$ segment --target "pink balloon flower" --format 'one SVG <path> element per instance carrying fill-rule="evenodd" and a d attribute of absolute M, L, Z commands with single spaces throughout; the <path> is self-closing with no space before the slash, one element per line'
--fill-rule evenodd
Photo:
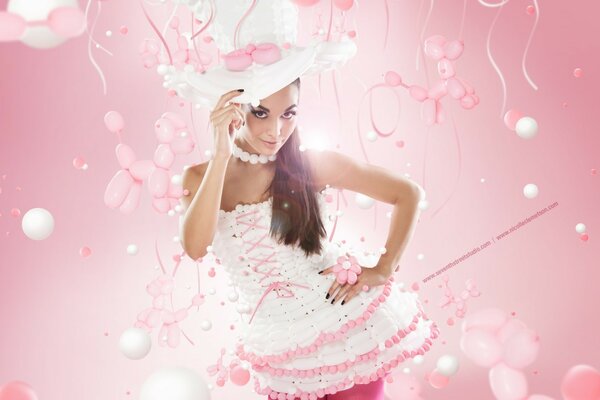
<path fill-rule="evenodd" d="M 336 275 L 336 281 L 342 285 L 346 283 L 353 284 L 357 281 L 357 277 L 363 271 L 354 256 L 343 255 L 343 256 L 338 257 L 337 262 L 333 267 L 333 271 Z"/>

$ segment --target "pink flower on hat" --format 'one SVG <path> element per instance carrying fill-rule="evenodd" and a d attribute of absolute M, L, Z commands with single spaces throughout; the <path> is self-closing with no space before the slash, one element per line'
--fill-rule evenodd
<path fill-rule="evenodd" d="M 356 283 L 358 275 L 362 272 L 362 270 L 357 260 L 354 256 L 343 255 L 337 258 L 337 264 L 334 264 L 333 271 L 336 275 L 336 279 L 338 283 L 343 284 L 347 283 L 352 284 Z"/>
<path fill-rule="evenodd" d="M 244 48 L 232 51 L 222 56 L 226 69 L 233 71 L 242 71 L 250 67 L 254 62 L 265 65 L 273 63 L 281 59 L 281 55 L 279 47 L 275 43 L 269 42 L 257 44 L 250 43 Z"/>

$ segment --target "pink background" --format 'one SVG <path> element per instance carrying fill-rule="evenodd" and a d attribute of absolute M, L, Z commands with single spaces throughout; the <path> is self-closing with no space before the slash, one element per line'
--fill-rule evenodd
<path fill-rule="evenodd" d="M 381 130 L 391 130 L 399 111 L 401 120 L 394 135 L 370 143 L 363 137 L 369 128 L 368 102 L 359 103 L 366 88 L 381 82 L 384 72 L 394 69 L 408 84 L 428 85 L 422 61 L 416 70 L 416 56 L 423 26 L 425 38 L 437 33 L 454 40 L 459 35 L 463 2 L 435 2 L 429 22 L 424 26 L 429 2 L 389 1 L 390 28 L 387 48 L 383 49 L 385 2 L 364 0 L 351 14 L 356 19 L 358 55 L 335 74 L 343 121 L 338 120 L 331 72 L 322 76 L 320 96 L 316 77 L 303 80 L 300 117 L 309 133 L 329 136 L 331 149 L 340 137 L 339 150 L 362 160 L 355 118 L 361 112 L 361 132 L 370 162 L 409 176 L 425 188 L 431 208 L 423 212 L 415 234 L 403 256 L 397 279 L 409 285 L 420 281 L 419 293 L 429 317 L 437 321 L 442 333 L 422 365 L 407 364 L 421 381 L 423 399 L 458 399 L 468 390 L 472 399 L 493 399 L 486 369 L 473 364 L 459 349 L 460 319 L 452 327 L 446 323 L 454 310 L 437 306 L 443 298 L 442 274 L 423 284 L 422 279 L 553 202 L 559 206 L 445 272 L 455 293 L 463 289 L 465 280 L 472 278 L 483 295 L 468 301 L 468 312 L 495 306 L 513 313 L 541 336 L 541 349 L 537 360 L 525 370 L 531 392 L 560 398 L 560 381 L 569 368 L 580 363 L 600 368 L 598 293 L 599 271 L 600 176 L 590 171 L 600 168 L 600 137 L 597 130 L 599 76 L 598 5 L 589 1 L 547 1 L 540 4 L 540 19 L 526 61 L 527 71 L 540 90 L 530 87 L 521 69 L 522 56 L 535 18 L 525 12 L 531 2 L 514 0 L 503 8 L 491 38 L 491 52 L 507 84 L 507 109 L 515 108 L 538 120 L 539 134 L 532 140 L 522 140 L 502 123 L 502 85 L 486 53 L 486 38 L 496 11 L 469 0 L 464 27 L 465 52 L 456 64 L 457 74 L 473 85 L 481 104 L 467 111 L 448 95 L 442 101 L 449 117 L 445 123 L 428 129 L 419 116 L 420 106 L 399 86 L 400 110 L 391 91 L 375 90 L 375 118 Z M 184 340 L 176 349 L 158 346 L 153 332 L 153 349 L 145 359 L 135 362 L 122 356 L 117 345 L 120 334 L 135 323 L 137 313 L 151 304 L 144 286 L 158 275 L 154 246 L 156 240 L 164 261 L 172 267 L 171 257 L 182 250 L 176 240 L 178 219 L 154 212 L 145 187 L 139 208 L 129 216 L 107 208 L 102 201 L 105 187 L 118 168 L 114 152 L 117 138 L 104 127 L 104 114 L 117 109 L 127 121 L 123 141 L 134 148 L 139 159 L 150 159 L 157 143 L 153 133 L 153 124 L 165 110 L 178 111 L 191 123 L 189 103 L 168 96 L 155 69 L 145 70 L 137 50 L 142 39 L 155 37 L 137 1 L 105 1 L 93 37 L 114 55 L 92 48 L 93 55 L 106 77 L 108 92 L 104 96 L 100 76 L 87 57 L 87 34 L 52 49 L 37 50 L 16 42 L 0 44 L 0 271 L 0 385 L 17 378 L 33 386 L 41 399 L 125 400 L 138 397 L 143 380 L 159 367 L 180 365 L 196 369 L 211 384 L 205 368 L 216 361 L 219 349 L 234 342 L 229 325 L 235 314 L 223 273 L 208 277 L 210 262 L 200 265 L 200 291 L 217 290 L 180 325 L 196 346 Z M 381 203 L 369 211 L 358 208 L 352 192 L 345 192 L 344 216 L 339 220 L 336 236 L 373 250 L 385 243 L 391 205 Z M 22 212 L 41 206 L 54 214 L 55 232 L 45 241 L 30 240 L 21 232 L 21 217 L 12 217 L 11 208 Z M 213 147 L 206 131 L 208 110 L 195 110 L 193 132 L 199 146 L 192 154 L 178 159 L 173 171 L 179 174 L 183 166 L 207 160 L 204 151 Z M 457 355 L 462 366 L 444 390 L 433 389 L 422 378 L 443 354 Z M 176 304 L 186 304 L 198 289 L 195 264 L 186 257 L 178 271 Z M 214 388 L 213 399 L 260 398 L 249 384 L 243 388 L 231 384 Z M 146 6 L 154 20 L 162 28 L 169 8 Z M 526 183 L 536 183 L 541 191 L 536 199 L 526 199 L 521 192 Z M 460 140 L 462 162 L 458 184 L 454 187 L 459 168 L 452 117 Z M 574 229 L 578 222 L 586 223 L 589 240 L 584 243 Z M 87 171 L 76 170 L 71 163 L 79 155 L 90 165 Z M 125 247 L 133 242 L 140 247 L 137 256 L 127 255 Z M 437 76 L 434 62 L 427 60 L 429 80 Z M 78 255 L 82 245 L 93 249 L 89 259 Z M 210 332 L 199 328 L 203 318 L 213 322 Z M 456 190 L 439 214 L 431 215 Z M 583 77 L 574 78 L 573 69 L 582 67 Z M 123 24 L 130 29 L 126 36 L 118 32 Z M 398 139 L 405 142 L 404 149 L 393 145 Z"/>

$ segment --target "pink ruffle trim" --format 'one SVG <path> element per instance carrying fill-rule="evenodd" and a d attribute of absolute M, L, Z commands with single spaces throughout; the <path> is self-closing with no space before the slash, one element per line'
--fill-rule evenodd
<path fill-rule="evenodd" d="M 390 373 L 392 368 L 398 367 L 400 363 L 408 359 L 413 358 L 418 355 L 423 355 L 430 350 L 432 343 L 432 339 L 439 337 L 439 329 L 434 321 L 431 330 L 430 337 L 425 339 L 424 343 L 416 350 L 409 351 L 405 350 L 399 355 L 393 359 L 385 363 L 374 372 L 369 375 L 357 375 L 352 379 L 347 377 L 339 383 L 331 385 L 324 389 L 319 389 L 315 391 L 303 391 L 299 389 L 294 393 L 289 393 L 277 392 L 269 387 L 261 388 L 257 379 L 255 376 L 255 392 L 262 395 L 268 395 L 271 399 L 284 400 L 292 400 L 299 398 L 302 400 L 315 400 L 328 394 L 334 394 L 345 389 L 353 382 L 356 384 L 366 384 L 385 377 Z M 327 372 L 336 373 L 331 368 L 337 368 L 341 371 L 338 366 L 326 366 L 309 370 L 300 371 L 299 376 L 312 376 L 321 372 Z M 369 359 L 376 358 L 379 353 L 378 348 L 356 358 L 363 360 L 365 356 Z M 393 335 L 391 339 L 386 340 L 386 347 L 389 348 L 396 344 L 400 343 L 399 335 Z M 338 364 L 347 366 L 354 364 L 349 359 L 346 363 Z M 409 331 L 415 330 L 414 323 L 409 326 Z M 422 312 L 416 316 L 422 315 L 426 321 L 428 320 Z M 398 332 L 405 332 L 408 330 L 401 330 Z"/>
<path fill-rule="evenodd" d="M 336 332 L 321 332 L 315 341 L 307 346 L 303 347 L 299 347 L 295 350 L 290 350 L 274 355 L 266 355 L 260 356 L 251 352 L 245 352 L 243 344 L 237 344 L 236 353 L 239 359 L 248 361 L 255 365 L 265 365 L 271 362 L 278 363 L 283 362 L 297 355 L 307 355 L 313 353 L 324 343 L 336 341 L 342 339 L 347 331 L 368 321 L 379 305 L 384 302 L 391 292 L 391 285 L 394 280 L 392 275 L 384 286 L 382 293 L 368 305 L 362 316 L 344 323 Z"/>

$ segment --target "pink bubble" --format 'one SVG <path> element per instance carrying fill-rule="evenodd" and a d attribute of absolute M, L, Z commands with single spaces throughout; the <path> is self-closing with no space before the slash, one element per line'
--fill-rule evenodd
<path fill-rule="evenodd" d="M 568 103 L 567 102 L 563 102 L 562 105 L 562 107 L 566 109 L 568 107 Z"/>
<path fill-rule="evenodd" d="M 128 29 L 126 25 L 125 27 L 124 25 L 119 28 L 119 32 L 123 35 L 126 35 L 128 33 Z"/>
<path fill-rule="evenodd" d="M 566 400 L 573 400 L 596 399 L 600 394 L 600 373 L 592 367 L 588 365 L 576 365 L 569 369 L 563 378 L 561 385 L 561 393 Z"/>
<path fill-rule="evenodd" d="M 398 86 L 402 83 L 402 79 L 401 78 L 396 72 L 392 71 L 388 71 L 385 75 L 385 80 L 386 84 L 393 87 Z"/>
<path fill-rule="evenodd" d="M 583 75 L 583 72 L 581 68 L 578 68 L 574 69 L 573 73 L 574 77 L 579 78 Z"/>
<path fill-rule="evenodd" d="M 12 208 L 10 212 L 13 217 L 18 217 L 22 214 L 21 213 L 20 209 L 16 208 Z"/>
<path fill-rule="evenodd" d="M 532 5 L 530 5 L 526 7 L 526 11 L 528 15 L 534 15 L 535 11 L 535 7 Z"/>
<path fill-rule="evenodd" d="M 585 242 L 587 242 L 589 238 L 588 234 L 586 233 L 584 233 L 580 235 L 580 239 Z"/>
<path fill-rule="evenodd" d="M 362 290 L 366 292 L 367 291 L 369 290 L 369 286 L 367 285 L 363 285 L 362 288 Z"/>
<path fill-rule="evenodd" d="M 85 162 L 83 158 L 79 156 L 73 159 L 73 166 L 77 169 L 82 169 L 85 164 Z"/>
<path fill-rule="evenodd" d="M 596 175 L 597 174 L 597 170 L 594 168 L 592 168 L 590 172 L 591 172 L 592 175 Z"/>
<path fill-rule="evenodd" d="M 403 142 L 405 141 L 396 141 L 395 143 L 397 147 L 402 148 L 403 148 L 405 143 Z"/>
<path fill-rule="evenodd" d="M 12 381 L 0 387 L 0 400 L 37 400 L 38 397 L 33 388 L 26 383 L 21 381 Z"/>
<path fill-rule="evenodd" d="M 446 322 L 447 322 L 447 325 L 451 326 L 455 325 L 453 324 L 455 323 L 453 318 L 448 318 Z"/>
<path fill-rule="evenodd" d="M 512 130 L 510 131 L 515 131 L 516 124 L 519 119 L 523 117 L 523 114 L 519 111 L 515 109 L 510 109 L 512 110 L 507 111 L 504 116 L 504 122 L 508 129 Z"/>
<path fill-rule="evenodd" d="M 210 270 L 208 272 L 209 277 L 215 277 L 216 273 L 215 274 L 215 270 L 214 268 L 210 268 Z"/>
<path fill-rule="evenodd" d="M 425 380 L 433 387 L 439 389 L 445 387 L 449 382 L 449 377 L 443 375 L 436 370 L 438 369 L 434 369 L 434 370 L 427 374 L 426 373 Z"/>
<path fill-rule="evenodd" d="M 79 253 L 81 257 L 86 258 L 90 256 L 91 254 L 91 250 L 89 247 L 85 246 L 84 246 L 80 248 Z"/>
<path fill-rule="evenodd" d="M 349 37 L 351 38 L 355 38 L 356 36 L 356 31 L 352 30 L 347 32 Z"/>
<path fill-rule="evenodd" d="M 415 282 L 411 285 L 411 289 L 414 291 L 418 291 L 419 289 L 420 288 L 418 283 L 416 282 Z"/>

